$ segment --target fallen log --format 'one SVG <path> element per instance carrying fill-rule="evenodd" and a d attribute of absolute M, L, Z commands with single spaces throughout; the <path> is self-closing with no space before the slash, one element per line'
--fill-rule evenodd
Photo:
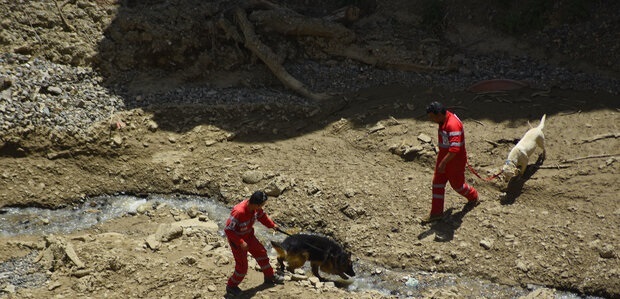
<path fill-rule="evenodd" d="M 319 93 L 314 93 L 307 89 L 304 84 L 296 79 L 286 71 L 286 69 L 278 62 L 279 60 L 278 56 L 266 45 L 262 43 L 256 34 L 253 26 L 248 19 L 245 11 L 238 7 L 235 11 L 235 19 L 245 38 L 245 47 L 254 53 L 258 58 L 262 60 L 277 78 L 287 87 L 300 94 L 305 97 L 316 100 L 324 100 L 330 98 L 330 95 Z"/>

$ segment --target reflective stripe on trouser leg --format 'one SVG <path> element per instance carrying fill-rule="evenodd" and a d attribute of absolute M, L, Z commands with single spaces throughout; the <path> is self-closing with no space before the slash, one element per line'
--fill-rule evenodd
<path fill-rule="evenodd" d="M 465 182 L 464 170 L 463 172 L 452 172 L 447 175 L 449 181 L 451 186 L 456 192 L 465 197 L 470 201 L 472 201 L 478 198 L 478 194 L 476 189 Z"/>
<path fill-rule="evenodd" d="M 435 172 L 432 183 L 432 206 L 430 214 L 433 215 L 439 215 L 443 213 L 444 207 L 444 201 L 445 187 L 447 180 L 445 173 L 441 173 Z"/>
<path fill-rule="evenodd" d="M 255 236 L 253 236 L 247 239 L 250 254 L 254 257 L 261 269 L 265 277 L 271 277 L 274 275 L 274 271 L 269 262 L 269 258 L 268 258 L 266 249 L 264 247 L 258 240 Z"/>
<path fill-rule="evenodd" d="M 243 280 L 247 272 L 248 268 L 247 251 L 243 250 L 239 247 L 231 243 L 231 248 L 235 261 L 235 269 L 232 275 L 228 280 L 227 285 L 233 287 L 238 286 Z"/>

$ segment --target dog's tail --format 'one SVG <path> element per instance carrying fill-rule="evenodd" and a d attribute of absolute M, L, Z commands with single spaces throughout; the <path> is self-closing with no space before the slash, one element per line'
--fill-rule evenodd
<path fill-rule="evenodd" d="M 281 242 L 271 241 L 271 243 L 273 247 L 276 251 L 279 257 L 285 257 L 286 255 L 286 250 L 283 248 Z"/>
<path fill-rule="evenodd" d="M 541 119 L 540 124 L 536 127 L 541 130 L 545 127 L 544 126 L 546 117 L 546 114 L 544 114 Z"/>

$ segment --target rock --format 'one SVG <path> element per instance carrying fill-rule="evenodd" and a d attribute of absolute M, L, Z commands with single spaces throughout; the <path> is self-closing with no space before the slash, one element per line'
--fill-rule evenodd
<path fill-rule="evenodd" d="M 405 283 L 406 286 L 412 288 L 417 288 L 419 284 L 419 281 L 415 278 L 411 277 L 407 277 L 407 279 Z"/>
<path fill-rule="evenodd" d="M 432 138 L 426 134 L 422 133 L 420 134 L 419 134 L 417 138 L 421 141 L 426 143 L 430 143 L 432 142 Z"/>
<path fill-rule="evenodd" d="M 189 266 L 194 265 L 197 263 L 197 259 L 193 256 L 183 256 L 179 262 L 180 264 L 187 265 Z"/>
<path fill-rule="evenodd" d="M 300 268 L 296 268 L 294 271 L 294 274 L 305 275 L 305 271 L 304 270 Z"/>
<path fill-rule="evenodd" d="M 291 278 L 292 281 L 303 281 L 308 279 L 308 276 L 307 276 L 303 274 L 298 274 L 296 273 L 292 275 Z"/>
<path fill-rule="evenodd" d="M 0 79 L 0 90 L 4 90 L 12 86 L 13 84 L 13 80 L 11 77 L 7 76 L 1 76 Z"/>
<path fill-rule="evenodd" d="M 198 209 L 198 208 L 194 206 L 194 207 L 189 208 L 187 211 L 187 215 L 191 218 L 197 218 L 201 213 Z"/>
<path fill-rule="evenodd" d="M 551 299 L 555 298 L 555 291 L 551 289 L 543 288 L 539 288 L 524 296 L 519 297 L 519 299 Z"/>
<path fill-rule="evenodd" d="M 155 121 L 151 120 L 150 119 L 147 123 L 147 127 L 149 131 L 154 132 L 158 130 L 158 125 Z"/>
<path fill-rule="evenodd" d="M 10 294 L 14 294 L 16 291 L 16 287 L 12 284 L 7 284 L 5 288 L 1 291 L 3 291 Z"/>
<path fill-rule="evenodd" d="M 165 223 L 159 225 L 156 232 L 148 236 L 145 241 L 148 247 L 154 250 L 158 250 L 160 247 L 162 242 L 168 242 L 183 235 L 183 228 L 180 226 L 173 226 L 169 223 Z"/>
<path fill-rule="evenodd" d="M 53 271 L 62 267 L 69 261 L 73 263 L 79 270 L 85 267 L 84 263 L 79 258 L 75 252 L 72 244 L 61 237 L 57 237 L 53 235 L 45 236 L 46 247 L 35 260 L 35 262 L 41 262 L 46 269 Z"/>
<path fill-rule="evenodd" d="M 283 177 L 278 177 L 273 180 L 266 185 L 268 186 L 265 186 L 264 191 L 268 196 L 272 196 L 276 197 L 282 194 L 290 185 L 290 183 Z"/>
<path fill-rule="evenodd" d="M 318 193 L 322 191 L 321 190 L 317 184 L 313 182 L 307 182 L 305 188 L 306 194 L 310 196 Z"/>
<path fill-rule="evenodd" d="M 58 288 L 62 286 L 63 285 L 59 282 L 53 282 L 48 285 L 48 291 L 51 291 Z"/>
<path fill-rule="evenodd" d="M 183 234 L 183 227 L 179 226 L 174 226 L 170 224 L 160 224 L 156 233 L 157 234 L 161 236 L 161 241 L 166 242 L 168 242 L 174 239 L 181 237 Z"/>
<path fill-rule="evenodd" d="M 242 174 L 242 181 L 247 184 L 255 184 L 259 182 L 263 179 L 264 176 L 262 172 L 252 170 L 246 172 Z"/>
<path fill-rule="evenodd" d="M 525 262 L 521 260 L 517 260 L 516 263 L 516 268 L 520 270 L 525 273 L 529 271 L 529 268 Z"/>
<path fill-rule="evenodd" d="M 117 147 L 122 145 L 123 141 L 122 137 L 119 135 L 114 135 L 111 140 L 114 146 L 118 146 Z"/>
<path fill-rule="evenodd" d="M 349 198 L 353 197 L 356 193 L 356 191 L 354 189 L 348 188 L 344 190 L 344 195 L 348 198 Z"/>
<path fill-rule="evenodd" d="M 58 95 L 62 94 L 62 89 L 58 87 L 54 86 L 50 87 L 46 90 L 51 94 L 54 95 Z"/>
<path fill-rule="evenodd" d="M 317 286 L 318 283 L 320 283 L 320 281 L 318 277 L 313 277 L 315 276 L 311 277 L 308 279 L 311 284 L 315 286 Z"/>
<path fill-rule="evenodd" d="M 493 242 L 494 241 L 490 240 L 482 239 L 479 244 L 485 249 L 488 250 L 492 248 L 493 246 Z"/>
<path fill-rule="evenodd" d="M 602 245 L 599 249 L 599 254 L 601 258 L 610 259 L 614 258 L 616 257 L 615 250 L 614 246 L 610 244 L 604 244 L 606 245 Z"/>
<path fill-rule="evenodd" d="M 68 241 L 65 245 L 65 252 L 66 254 L 72 262 L 76 265 L 78 269 L 84 268 L 85 266 L 84 264 L 79 258 L 75 252 L 73 247 L 71 243 L 69 242 Z"/>
<path fill-rule="evenodd" d="M 72 276 L 79 278 L 86 276 L 91 274 L 92 270 L 90 269 L 81 269 L 83 270 L 78 270 L 71 273 Z"/>
<path fill-rule="evenodd" d="M 385 126 L 379 123 L 374 126 L 368 129 L 369 133 L 370 134 L 371 134 L 378 131 L 386 129 L 385 128 Z"/>
<path fill-rule="evenodd" d="M 340 210 L 344 215 L 353 220 L 354 220 L 366 214 L 366 212 L 363 208 L 359 208 L 353 207 L 349 205 L 346 205 L 346 206 L 340 209 Z"/>
<path fill-rule="evenodd" d="M 160 246 L 161 248 L 161 243 L 159 240 L 159 236 L 158 236 L 154 234 L 147 236 L 147 238 L 145 240 L 146 245 L 151 249 L 154 250 L 159 250 Z"/>
<path fill-rule="evenodd" d="M 206 231 L 212 233 L 216 234 L 218 230 L 218 226 L 216 222 L 212 220 L 201 220 L 197 218 L 191 218 L 193 219 L 188 219 L 175 222 L 170 224 L 173 229 L 178 230 L 179 227 L 181 230 L 190 228 L 195 229 L 201 229 Z"/>
<path fill-rule="evenodd" d="M 327 288 L 335 288 L 336 286 L 335 282 L 331 281 L 328 281 L 324 283 L 324 287 Z"/>
<path fill-rule="evenodd" d="M 149 211 L 154 209 L 153 203 L 152 202 L 148 202 L 143 204 L 142 204 L 136 208 L 136 212 L 140 214 L 144 214 L 148 212 Z"/>

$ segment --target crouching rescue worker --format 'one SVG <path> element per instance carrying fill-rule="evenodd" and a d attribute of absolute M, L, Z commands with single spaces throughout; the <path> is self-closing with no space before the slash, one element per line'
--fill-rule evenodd
<path fill-rule="evenodd" d="M 270 264 L 266 249 L 255 236 L 253 226 L 255 221 L 257 220 L 267 227 L 275 230 L 279 227 L 274 223 L 262 209 L 265 205 L 268 198 L 264 192 L 260 191 L 256 191 L 249 198 L 234 206 L 229 217 L 226 222 L 226 226 L 224 230 L 230 245 L 235 261 L 235 268 L 232 275 L 227 282 L 226 293 L 230 295 L 239 295 L 242 291 L 238 286 L 242 281 L 247 273 L 248 267 L 248 261 L 247 254 L 248 252 L 254 257 L 261 268 L 264 275 L 264 282 L 267 284 L 282 284 L 284 281 L 283 277 L 275 273 Z"/>
<path fill-rule="evenodd" d="M 467 161 L 467 155 L 465 145 L 465 137 L 463 125 L 461 121 L 454 113 L 447 111 L 443 104 L 435 101 L 429 104 L 425 109 L 430 120 L 438 124 L 438 144 L 439 150 L 437 158 L 435 170 L 432 182 L 432 207 L 429 215 L 423 219 L 423 224 L 441 219 L 444 209 L 444 196 L 446 183 L 449 182 L 451 186 L 456 192 L 465 197 L 468 201 L 466 208 L 470 209 L 474 207 L 479 203 L 477 190 L 465 182 L 465 168 Z"/>

